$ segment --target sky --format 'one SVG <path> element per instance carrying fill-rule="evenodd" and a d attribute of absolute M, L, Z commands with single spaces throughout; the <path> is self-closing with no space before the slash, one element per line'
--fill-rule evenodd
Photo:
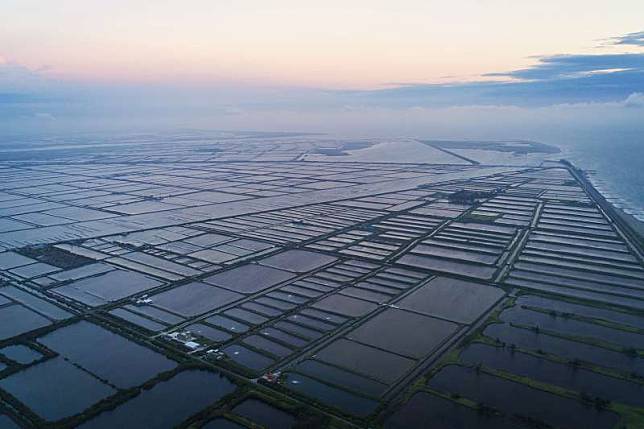
<path fill-rule="evenodd" d="M 460 133 L 465 134 L 497 124 L 500 116 L 517 125 L 507 131 L 516 132 L 524 118 L 547 116 L 549 125 L 566 111 L 572 125 L 601 113 L 616 124 L 637 124 L 644 113 L 644 1 L 638 0 L 543 0 L 536 2 L 504 0 L 397 0 L 327 0 L 323 2 L 280 0 L 1 0 L 0 5 L 0 123 L 5 133 L 44 130 L 175 127 L 184 126 L 322 131 L 355 134 L 395 134 Z"/>

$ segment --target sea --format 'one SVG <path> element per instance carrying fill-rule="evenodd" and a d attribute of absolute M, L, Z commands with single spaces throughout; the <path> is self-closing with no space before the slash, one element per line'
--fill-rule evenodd
<path fill-rule="evenodd" d="M 588 139 L 581 141 L 570 141 L 558 144 L 562 151 L 562 158 L 566 158 L 576 166 L 586 171 L 588 178 L 595 188 L 612 204 L 617 208 L 644 223 L 644 135 L 639 137 L 628 136 L 608 140 L 604 138 Z"/>

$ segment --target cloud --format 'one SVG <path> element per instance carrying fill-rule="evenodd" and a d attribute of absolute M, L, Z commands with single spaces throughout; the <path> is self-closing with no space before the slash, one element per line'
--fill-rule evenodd
<path fill-rule="evenodd" d="M 222 108 L 222 113 L 226 115 L 234 116 L 238 115 L 242 115 L 246 112 L 242 108 L 235 106 L 230 106 Z"/>
<path fill-rule="evenodd" d="M 638 93 L 633 93 L 627 97 L 625 101 L 624 100 L 624 105 L 625 107 L 638 108 L 643 108 L 644 106 L 644 93 L 636 92 Z"/>
<path fill-rule="evenodd" d="M 377 90 L 343 92 L 343 95 L 353 102 L 358 103 L 406 108 L 413 106 L 437 107 L 471 105 L 493 105 L 544 106 L 560 104 L 622 102 L 633 95 L 634 99 L 623 105 L 630 105 L 638 103 L 636 94 L 644 93 L 644 53 L 608 53 L 604 54 L 565 54 L 534 57 L 537 61 L 533 66 L 515 70 L 486 73 L 482 78 L 494 77 L 503 79 L 492 81 L 486 80 L 430 84 L 409 83 Z M 612 45 L 631 45 L 644 46 L 644 32 L 636 32 L 610 39 Z"/>
<path fill-rule="evenodd" d="M 52 121 L 50 120 L 55 120 L 55 116 L 52 114 L 48 112 L 35 112 L 33 116 L 38 119 L 43 120 Z"/>
<path fill-rule="evenodd" d="M 43 79 L 39 73 L 21 65 L 9 62 L 0 58 L 0 92 L 10 91 L 13 92 L 30 88 L 36 85 L 41 86 Z"/>
<path fill-rule="evenodd" d="M 354 118 L 379 118 L 385 124 L 391 124 L 383 118 L 397 118 L 404 122 L 417 117 L 419 123 L 438 111 L 449 110 L 451 115 L 460 111 L 474 112 L 463 120 L 471 120 L 479 115 L 495 116 L 489 123 L 499 126 L 498 118 L 506 114 L 517 117 L 517 112 L 531 112 L 520 117 L 526 118 L 545 109 L 552 112 L 569 111 L 594 112 L 597 108 L 630 118 L 641 114 L 640 110 L 644 105 L 644 53 L 570 54 L 536 57 L 534 66 L 513 70 L 492 72 L 473 81 L 471 76 L 463 76 L 461 82 L 437 83 L 390 83 L 380 89 L 344 91 L 290 87 L 268 88 L 223 85 L 203 87 L 165 84 L 133 85 L 55 80 L 46 68 L 31 69 L 0 58 L 0 127 L 16 127 L 19 122 L 25 127 L 58 126 L 103 122 L 111 125 L 124 123 L 166 126 L 193 122 L 200 117 L 206 122 L 217 121 L 229 128 L 235 124 L 254 123 L 272 128 L 284 123 L 277 119 L 307 118 L 322 127 L 314 118 L 328 117 L 333 119 L 329 126 Z M 616 38 L 615 44 L 635 44 L 640 37 L 636 32 Z M 605 113 L 595 116 L 605 118 Z"/>
<path fill-rule="evenodd" d="M 641 93 L 644 88 L 644 53 L 623 54 L 561 55 L 538 57 L 538 61 L 534 66 L 513 71 L 489 73 L 484 76 L 507 78 L 501 81 L 485 81 L 442 84 L 408 84 L 393 88 L 362 91 L 346 91 L 342 94 L 354 102 L 404 107 L 417 106 L 439 107 L 446 106 L 504 104 L 523 106 L 539 106 L 568 103 L 613 102 L 621 101 L 632 94 Z"/>
<path fill-rule="evenodd" d="M 45 102 L 53 98 L 60 98 L 64 96 L 60 83 L 49 78 L 45 75 L 44 70 L 33 70 L 24 66 L 7 60 L 0 56 L 0 106 L 15 105 L 23 106 L 30 103 Z"/>
<path fill-rule="evenodd" d="M 609 39 L 613 45 L 623 45 L 640 46 L 644 46 L 644 31 L 629 33 L 625 35 L 616 37 Z"/>
<path fill-rule="evenodd" d="M 605 54 L 583 55 L 559 55 L 543 57 L 539 57 L 539 62 L 531 67 L 508 72 L 490 73 L 485 76 L 496 76 L 507 77 L 524 80 L 539 80 L 560 79 L 582 77 L 595 74 L 606 74 L 627 71 L 644 71 L 644 53 L 633 53 L 631 54 Z"/>

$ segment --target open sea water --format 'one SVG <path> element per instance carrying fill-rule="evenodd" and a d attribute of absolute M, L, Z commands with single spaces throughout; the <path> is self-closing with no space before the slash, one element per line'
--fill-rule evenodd
<path fill-rule="evenodd" d="M 595 187 L 599 191 L 616 207 L 644 222 L 644 135 L 638 138 L 629 136 L 608 139 L 600 138 L 560 144 L 563 156 L 588 173 L 588 178 Z"/>

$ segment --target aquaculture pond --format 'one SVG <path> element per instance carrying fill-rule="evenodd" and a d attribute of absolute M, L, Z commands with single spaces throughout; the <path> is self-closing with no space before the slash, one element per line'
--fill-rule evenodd
<path fill-rule="evenodd" d="M 234 344 L 225 348 L 222 350 L 227 356 L 231 360 L 235 363 L 243 367 L 247 368 L 256 373 L 260 373 L 268 367 L 274 364 L 274 360 L 264 355 L 251 350 L 249 348 Z"/>
<path fill-rule="evenodd" d="M 513 344 L 520 348 L 554 354 L 570 360 L 578 359 L 587 362 L 610 368 L 614 368 L 628 373 L 633 372 L 644 376 L 644 359 L 632 356 L 632 355 L 570 340 L 535 332 L 530 330 L 513 327 L 507 324 L 492 324 L 485 329 L 484 334 L 493 339 L 498 339 L 508 345 Z"/>
<path fill-rule="evenodd" d="M 42 358 L 43 356 L 41 353 L 25 345 L 18 344 L 5 347 L 0 350 L 0 354 L 11 360 L 20 364 L 29 364 L 33 362 Z"/>
<path fill-rule="evenodd" d="M 288 413 L 272 406 L 263 401 L 253 398 L 249 398 L 233 408 L 232 412 L 266 428 L 285 429 L 292 427 L 295 422 L 295 417 Z"/>
<path fill-rule="evenodd" d="M 592 406 L 584 404 L 577 400 L 566 398 L 545 392 L 520 383 L 497 377 L 481 372 L 477 373 L 475 369 L 451 365 L 444 368 L 429 381 L 429 387 L 447 393 L 455 393 L 472 400 L 498 409 L 504 412 L 522 415 L 530 418 L 539 420 L 556 427 L 575 428 L 585 429 L 590 427 L 598 429 L 611 428 L 619 421 L 619 416 L 611 411 L 599 410 Z"/>
<path fill-rule="evenodd" d="M 391 384 L 410 369 L 414 365 L 414 361 L 396 354 L 348 340 L 343 339 L 339 339 L 317 352 L 316 358 L 326 363 L 338 366 L 348 370 L 380 381 L 386 384 Z"/>
<path fill-rule="evenodd" d="M 0 414 L 0 427 L 4 429 L 20 429 L 20 426 L 19 426 L 12 420 L 7 416 L 3 414 Z"/>
<path fill-rule="evenodd" d="M 116 390 L 60 357 L 56 357 L 13 374 L 0 381 L 0 388 L 9 393 L 42 419 L 50 421 L 54 421 L 80 413 L 97 402 L 115 393 Z"/>
<path fill-rule="evenodd" d="M 472 344 L 461 353 L 460 358 L 466 363 L 475 365 L 479 363 L 488 367 L 531 378 L 538 381 L 563 387 L 563 388 L 610 400 L 638 406 L 644 406 L 644 385 L 604 375 L 567 364 L 558 363 L 517 351 L 513 352 L 509 347 L 497 347 L 481 344 Z"/>
<path fill-rule="evenodd" d="M 500 416 L 493 416 L 480 413 L 477 409 L 468 407 L 426 392 L 419 392 L 414 394 L 410 400 L 384 421 L 384 429 L 402 429 L 426 427 L 428 422 L 432 422 L 432 428 L 445 429 L 510 429 L 520 427 L 517 423 L 511 422 Z"/>
<path fill-rule="evenodd" d="M 615 323 L 631 326 L 642 329 L 644 329 L 644 314 L 640 315 L 604 308 L 558 300 L 532 295 L 525 295 L 518 298 L 516 302 L 517 305 L 533 307 L 549 310 L 553 310 L 560 313 L 566 313 L 591 318 L 600 319 Z"/>
<path fill-rule="evenodd" d="M 391 351 L 410 358 L 420 358 L 430 353 L 458 330 L 459 326 L 454 323 L 398 309 L 390 308 L 378 314 L 348 334 L 349 339 L 381 349 Z"/>
<path fill-rule="evenodd" d="M 243 295 L 221 288 L 198 282 L 193 282 L 169 290 L 153 296 L 152 295 L 153 305 L 160 308 L 180 315 L 184 317 L 192 317 L 215 309 L 243 298 Z"/>
<path fill-rule="evenodd" d="M 623 347 L 632 347 L 644 349 L 644 335 L 638 333 L 615 329 L 600 325 L 544 313 L 515 306 L 504 311 L 500 316 L 501 320 L 511 323 L 520 325 L 536 327 L 540 329 L 570 336 L 589 338 L 607 342 Z"/>
<path fill-rule="evenodd" d="M 379 403 L 375 401 L 323 383 L 300 374 L 292 373 L 288 373 L 285 378 L 284 384 L 290 389 L 310 398 L 353 415 L 364 417 L 370 414 L 378 407 Z"/>
<path fill-rule="evenodd" d="M 504 295 L 504 291 L 499 288 L 487 286 L 478 283 L 442 277 L 438 277 L 433 279 L 427 284 L 416 290 L 404 298 L 397 304 L 401 308 L 466 324 L 471 323 L 477 319 L 490 307 Z"/>
<path fill-rule="evenodd" d="M 84 429 L 97 428 L 111 429 L 116 428 L 147 428 L 151 429 L 172 428 L 204 408 L 218 401 L 235 390 L 236 386 L 227 378 L 219 374 L 200 370 L 190 370 L 179 373 L 167 381 L 161 381 L 149 390 L 144 390 L 137 396 L 112 410 L 105 411 L 79 427 Z"/>
<path fill-rule="evenodd" d="M 22 305 L 15 304 L 7 307 L 0 308 L 0 341 L 37 329 L 50 325 L 52 322 L 48 319 Z"/>
<path fill-rule="evenodd" d="M 201 429 L 245 429 L 247 427 L 222 417 L 220 417 L 212 420 L 204 425 Z"/>
<path fill-rule="evenodd" d="M 146 381 L 161 372 L 167 371 L 176 367 L 176 363 L 163 355 L 101 327 L 84 321 L 73 324 L 59 329 L 39 338 L 39 342 L 56 352 L 75 364 L 118 387 L 125 388 L 136 386 Z"/>
<path fill-rule="evenodd" d="M 369 396 L 379 397 L 388 389 L 387 385 L 342 369 L 313 360 L 305 360 L 297 365 L 294 370 L 300 373 L 332 385 L 340 386 L 346 389 Z"/>

